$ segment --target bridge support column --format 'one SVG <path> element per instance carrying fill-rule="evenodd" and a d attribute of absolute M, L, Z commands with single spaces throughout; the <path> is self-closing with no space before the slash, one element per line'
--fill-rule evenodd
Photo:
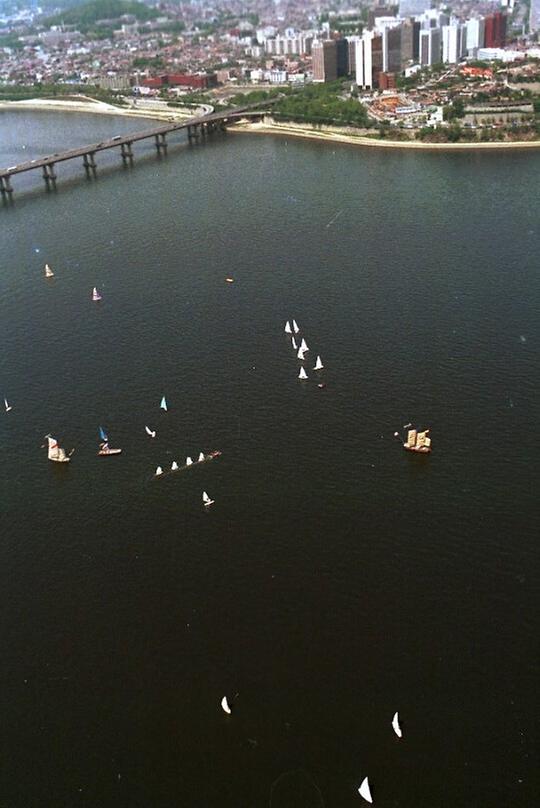
<path fill-rule="evenodd" d="M 198 141 L 200 134 L 200 124 L 193 124 L 188 126 L 188 140 L 190 143 L 194 141 L 192 140 Z"/>
<path fill-rule="evenodd" d="M 127 143 L 121 143 L 121 154 L 124 165 L 128 162 L 131 164 L 133 163 L 133 159 L 132 144 L 131 142 Z"/>
<path fill-rule="evenodd" d="M 13 188 L 12 188 L 9 175 L 0 177 L 0 193 L 3 200 L 11 199 L 13 192 Z"/>
<path fill-rule="evenodd" d="M 54 169 L 54 163 L 51 163 L 43 165 L 43 178 L 44 178 L 47 190 L 49 190 L 56 187 L 56 175 Z"/>
<path fill-rule="evenodd" d="M 96 176 L 97 167 L 95 161 L 95 153 L 88 153 L 83 156 L 83 165 L 85 169 L 87 177 L 89 179 L 91 172 L 93 176 Z"/>
<path fill-rule="evenodd" d="M 156 150 L 159 156 L 163 150 L 165 154 L 167 150 L 166 134 L 164 133 L 159 133 L 155 135 Z"/>

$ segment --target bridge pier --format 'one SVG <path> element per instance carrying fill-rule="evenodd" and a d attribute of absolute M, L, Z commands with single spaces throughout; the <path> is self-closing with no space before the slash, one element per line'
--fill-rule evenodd
<path fill-rule="evenodd" d="M 124 165 L 128 162 L 131 166 L 133 162 L 132 142 L 126 143 L 121 143 L 121 154 Z"/>
<path fill-rule="evenodd" d="M 188 141 L 192 144 L 193 140 L 198 141 L 200 136 L 200 124 L 191 124 L 193 125 L 188 125 L 187 129 L 188 133 Z"/>
<path fill-rule="evenodd" d="M 83 155 L 83 165 L 88 179 L 91 172 L 93 176 L 96 176 L 97 168 L 95 161 L 95 153 L 88 153 Z"/>
<path fill-rule="evenodd" d="M 45 182 L 47 190 L 51 190 L 51 188 L 56 188 L 56 175 L 54 169 L 55 163 L 51 163 L 43 165 L 43 178 Z"/>
<path fill-rule="evenodd" d="M 13 188 L 12 188 L 9 175 L 0 177 L 0 193 L 3 200 L 11 199 L 13 192 Z"/>
<path fill-rule="evenodd" d="M 166 133 L 157 133 L 155 136 L 156 149 L 159 156 L 161 155 L 162 151 L 166 154 L 167 150 Z"/>

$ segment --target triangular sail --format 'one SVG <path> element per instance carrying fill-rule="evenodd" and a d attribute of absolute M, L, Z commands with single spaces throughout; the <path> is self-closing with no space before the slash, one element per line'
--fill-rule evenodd
<path fill-rule="evenodd" d="M 307 344 L 304 338 L 302 338 L 301 344 L 300 346 L 303 351 L 308 351 L 309 349 Z"/>
<path fill-rule="evenodd" d="M 398 712 L 396 712 L 393 717 L 392 722 L 392 726 L 397 737 L 400 738 L 402 737 L 402 731 L 399 723 L 399 719 Z"/>
<path fill-rule="evenodd" d="M 299 331 L 300 330 L 298 325 L 294 319 L 292 321 L 294 333 L 297 334 Z"/>
<path fill-rule="evenodd" d="M 300 346 L 297 353 L 297 358 L 301 360 L 304 360 L 304 351 L 301 346 Z"/>
<path fill-rule="evenodd" d="M 93 288 L 92 296 L 92 300 L 94 301 L 98 301 L 102 299 L 102 298 L 98 291 L 96 287 Z"/>
<path fill-rule="evenodd" d="M 201 451 L 198 458 L 198 462 L 203 462 L 205 459 L 204 453 L 202 452 Z"/>
<path fill-rule="evenodd" d="M 189 455 L 186 459 L 186 464 L 184 465 L 188 466 L 192 464 L 193 462 L 191 457 Z"/>
<path fill-rule="evenodd" d="M 100 437 L 102 441 L 106 442 L 108 441 L 108 437 L 103 428 L 100 425 L 99 429 Z"/>
<path fill-rule="evenodd" d="M 285 333 L 291 333 L 291 327 L 289 321 L 287 321 L 285 327 Z"/>
<path fill-rule="evenodd" d="M 360 786 L 358 790 L 360 795 L 368 802 L 371 803 L 373 802 L 368 780 L 368 777 L 365 777 Z"/>
<path fill-rule="evenodd" d="M 48 458 L 55 461 L 58 457 L 58 450 L 59 448 L 56 439 L 52 438 L 53 437 L 48 436 L 47 441 L 48 439 Z"/>
<path fill-rule="evenodd" d="M 324 368 L 320 355 L 317 356 L 315 367 L 314 365 L 314 370 L 319 370 Z"/>
<path fill-rule="evenodd" d="M 163 474 L 163 470 L 161 466 L 158 466 L 156 469 L 155 476 L 159 476 L 159 475 Z"/>
<path fill-rule="evenodd" d="M 166 400 L 165 396 L 163 396 L 160 403 L 160 408 L 164 410 L 165 412 L 168 409 Z"/>
<path fill-rule="evenodd" d="M 54 275 L 54 273 L 48 264 L 47 262 L 45 265 L 44 271 L 45 269 L 45 277 L 53 277 Z"/>
<path fill-rule="evenodd" d="M 179 469 L 177 462 L 175 461 L 173 461 L 171 467 L 171 471 L 175 471 Z"/>
<path fill-rule="evenodd" d="M 303 367 L 301 367 L 300 370 L 298 377 L 300 379 L 306 379 L 308 378 L 306 373 Z"/>

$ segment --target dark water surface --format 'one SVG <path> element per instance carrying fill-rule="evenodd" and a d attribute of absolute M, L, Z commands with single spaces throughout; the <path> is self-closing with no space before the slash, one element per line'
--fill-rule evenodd
<path fill-rule="evenodd" d="M 45 195 L 40 176 L 15 179 L 15 205 L 0 209 L 0 397 L 7 396 L 14 410 L 0 414 L 2 511 L 1 556 L 0 805 L 4 808 L 113 808 L 353 806 L 363 803 L 355 790 L 368 774 L 376 805 L 430 808 L 532 806 L 538 794 L 538 557 L 540 154 L 514 152 L 445 154 L 393 153 L 230 134 L 191 149 L 179 140 L 159 162 L 151 145 L 137 147 L 135 169 L 122 171 L 118 154 L 100 158 L 98 180 L 85 182 L 80 164 L 59 166 L 58 193 Z M 149 125 L 134 120 L 41 113 L 0 114 L 0 166 Z M 432 430 L 434 452 L 427 458 L 404 453 L 392 433 L 410 421 Z M 151 479 L 155 468 L 217 446 L 222 459 L 158 481 Z M 308 382 L 297 381 L 299 365 L 282 330 L 286 318 L 296 317 L 309 345 Z M 40 444 L 48 431 L 76 450 L 68 468 L 49 464 Z M 124 451 L 117 459 L 96 457 L 99 424 Z M 325 363 L 323 391 L 311 370 L 318 352 Z M 389 723 L 398 709 L 405 737 L 398 742 Z M 200 502 L 203 488 L 217 501 L 207 513 Z M 219 707 L 225 693 L 234 707 L 230 718 Z M 45 260 L 57 273 L 51 282 L 42 278 Z M 94 284 L 103 292 L 100 305 L 89 300 Z M 144 424 L 158 431 L 155 441 L 146 436 Z M 164 394 L 171 410 L 158 410 Z"/>

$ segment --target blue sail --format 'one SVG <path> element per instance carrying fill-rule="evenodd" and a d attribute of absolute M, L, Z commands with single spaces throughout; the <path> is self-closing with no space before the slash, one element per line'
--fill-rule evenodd
<path fill-rule="evenodd" d="M 99 430 L 100 436 L 102 441 L 107 442 L 108 440 L 107 434 L 105 432 L 101 426 L 100 425 Z"/>
<path fill-rule="evenodd" d="M 167 411 L 167 405 L 165 397 L 163 396 L 160 404 L 160 408 L 166 411 Z"/>

